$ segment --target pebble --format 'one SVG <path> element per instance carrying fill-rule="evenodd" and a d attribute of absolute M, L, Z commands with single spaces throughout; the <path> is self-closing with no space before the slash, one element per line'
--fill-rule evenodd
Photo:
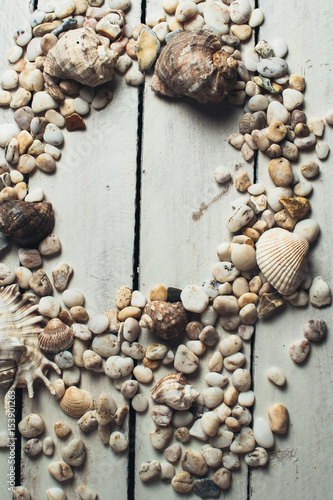
<path fill-rule="evenodd" d="M 319 233 L 320 229 L 319 224 L 313 219 L 305 219 L 300 221 L 295 225 L 294 232 L 299 235 L 305 238 L 311 244 L 317 237 Z"/>
<path fill-rule="evenodd" d="M 150 433 L 149 438 L 150 436 L 150 441 L 152 445 L 155 449 L 160 450 L 164 448 L 169 440 L 171 439 L 173 433 L 173 429 L 171 425 L 166 427 L 159 427 Z"/>
<path fill-rule="evenodd" d="M 0 286 L 4 286 L 12 284 L 15 280 L 16 274 L 13 268 L 4 263 L 0 263 Z"/>
<path fill-rule="evenodd" d="M 126 83 L 130 85 L 137 86 L 142 84 L 144 80 L 144 73 L 135 68 L 130 68 L 125 75 L 125 79 Z"/>
<path fill-rule="evenodd" d="M 160 476 L 161 470 L 161 466 L 159 462 L 155 460 L 150 460 L 152 461 L 147 461 L 142 463 L 140 466 L 139 471 L 139 475 L 140 479 L 144 482 L 148 481 L 156 477 Z"/>
<path fill-rule="evenodd" d="M 254 433 L 252 429 L 248 427 L 243 427 L 239 433 L 235 437 L 233 441 L 230 446 L 230 451 L 234 453 L 247 453 L 253 451 L 255 447 L 255 443 Z"/>
<path fill-rule="evenodd" d="M 278 386 L 282 386 L 284 385 L 286 381 L 286 377 L 282 369 L 278 367 L 273 366 L 266 371 L 266 375 L 268 379 L 276 385 Z"/>
<path fill-rule="evenodd" d="M 223 357 L 224 356 L 229 356 L 234 354 L 239 351 L 242 347 L 242 341 L 238 335 L 230 335 L 222 340 L 219 345 L 219 350 Z"/>
<path fill-rule="evenodd" d="M 61 481 L 61 482 L 72 478 L 73 476 L 73 472 L 71 468 L 67 463 L 62 461 L 57 461 L 59 462 L 53 462 L 47 466 L 50 473 L 56 480 Z"/>
<path fill-rule="evenodd" d="M 33 438 L 35 439 L 31 439 L 26 442 L 23 448 L 24 452 L 30 457 L 34 457 L 41 453 L 42 449 L 42 442 L 37 438 Z"/>
<path fill-rule="evenodd" d="M 178 22 L 183 22 L 193 17 L 197 12 L 197 7 L 195 3 L 193 1 L 189 0 L 183 0 L 180 5 L 178 3 L 175 13 L 175 17 Z"/>
<path fill-rule="evenodd" d="M 92 344 L 92 349 L 98 354 L 103 357 L 109 357 L 118 354 L 120 349 L 120 345 L 115 335 L 106 333 L 108 334 L 100 334 L 94 337 Z M 91 331 L 85 326 L 87 333 L 88 331 L 91 337 Z M 83 340 L 87 340 L 85 337 Z"/>
<path fill-rule="evenodd" d="M 245 141 L 243 133 L 232 133 L 228 138 L 228 143 L 230 144 L 237 149 L 241 149 Z"/>
<path fill-rule="evenodd" d="M 327 329 L 325 321 L 321 320 L 310 320 L 304 325 L 303 330 L 304 337 L 311 341 L 322 341 L 326 336 Z"/>
<path fill-rule="evenodd" d="M 174 412 L 172 419 L 172 425 L 177 428 L 180 428 L 188 425 L 192 422 L 193 418 L 193 414 L 189 411 L 183 410 L 185 411 L 178 411 Z"/>
<path fill-rule="evenodd" d="M 72 367 L 74 364 L 74 360 L 71 352 L 69 351 L 63 351 L 55 355 L 54 360 L 61 370 L 62 369 L 66 369 Z"/>
<path fill-rule="evenodd" d="M 43 137 L 44 141 L 49 144 L 53 146 L 58 146 L 62 144 L 64 139 L 63 134 L 59 128 L 58 126 L 53 123 L 48 123 L 50 124 L 46 125 L 45 131 Z"/>
<path fill-rule="evenodd" d="M 241 406 L 250 407 L 254 404 L 255 397 L 253 391 L 249 390 L 250 391 L 246 391 L 239 393 L 238 400 L 238 402 Z"/>
<path fill-rule="evenodd" d="M 23 48 L 17 45 L 10 48 L 7 54 L 7 58 L 9 62 L 13 64 L 17 62 L 21 57 L 23 53 Z"/>
<path fill-rule="evenodd" d="M 19 267 L 15 272 L 16 279 L 19 286 L 24 289 L 28 289 L 29 287 L 29 283 L 32 276 L 32 272 L 28 268 L 24 267 Z"/>
<path fill-rule="evenodd" d="M 289 121 L 290 114 L 283 104 L 277 101 L 273 101 L 268 105 L 267 112 L 267 124 L 270 125 L 273 121 L 277 120 L 280 121 L 285 124 Z"/>
<path fill-rule="evenodd" d="M 313 281 L 309 291 L 310 297 L 310 301 L 313 306 L 320 308 L 327 305 L 331 305 L 331 291 L 329 286 L 325 280 L 322 276 L 318 276 L 313 279 Z"/>
<path fill-rule="evenodd" d="M 234 36 L 238 37 L 241 41 L 245 41 L 249 39 L 252 34 L 252 30 L 250 26 L 246 24 L 240 24 L 238 25 L 236 24 L 231 26 L 230 31 Z"/>
<path fill-rule="evenodd" d="M 39 91 L 41 92 L 36 92 L 33 97 L 31 107 L 34 113 L 40 113 L 47 110 L 51 109 L 55 109 L 58 107 L 58 103 L 45 91 Z"/>
<path fill-rule="evenodd" d="M 30 269 L 37 267 L 39 267 L 42 263 L 42 259 L 40 254 L 38 250 L 37 249 L 19 248 L 18 253 L 18 257 L 20 262 L 22 266 L 27 268 Z"/>
<path fill-rule="evenodd" d="M 81 375 L 81 374 L 80 370 L 78 366 L 75 365 L 70 368 L 64 370 L 62 374 L 62 376 L 63 380 L 67 387 L 68 386 L 75 386 L 79 383 Z"/>
<path fill-rule="evenodd" d="M 55 110 L 54 109 L 50 109 L 46 111 L 45 116 L 46 120 L 51 123 L 52 123 L 58 127 L 60 127 L 60 128 L 65 126 L 65 118 L 59 113 Z"/>
<path fill-rule="evenodd" d="M 277 434 L 286 434 L 288 430 L 289 424 L 289 414 L 287 408 L 282 404 L 275 404 L 269 408 L 268 413 L 271 431 Z"/>
<path fill-rule="evenodd" d="M 220 490 L 218 486 L 210 479 L 206 478 L 202 479 L 198 479 L 194 481 L 194 493 L 203 498 L 210 498 L 219 496 Z"/>
<path fill-rule="evenodd" d="M 45 271 L 41 269 L 38 269 L 32 276 L 29 282 L 29 285 L 35 293 L 41 296 L 44 296 L 51 295 L 53 290 L 52 285 Z"/>
<path fill-rule="evenodd" d="M 52 277 L 54 285 L 57 291 L 63 291 L 67 288 L 68 281 L 73 271 L 73 269 L 68 263 L 64 262 L 58 262 L 52 269 Z"/>
<path fill-rule="evenodd" d="M 256 447 L 253 451 L 245 455 L 245 461 L 248 466 L 255 467 L 261 467 L 266 465 L 268 461 L 268 454 L 266 450 L 264 448 L 260 447 Z"/>
<path fill-rule="evenodd" d="M 118 431 L 114 431 L 110 436 L 109 444 L 113 452 L 118 453 L 125 451 L 128 447 L 128 441 L 126 437 L 123 433 Z"/>
<path fill-rule="evenodd" d="M 55 447 L 53 438 L 49 436 L 47 436 L 43 441 L 43 452 L 46 456 L 50 456 L 53 455 L 54 451 L 54 447 Z"/>
<path fill-rule="evenodd" d="M 204 403 L 207 408 L 215 408 L 222 402 L 224 394 L 223 391 L 220 387 L 211 387 L 204 389 L 201 394 L 202 400 L 203 398 Z"/>
<path fill-rule="evenodd" d="M 187 449 L 181 462 L 181 467 L 182 465 L 183 470 L 196 475 L 203 476 L 207 474 L 208 470 L 208 466 L 205 461 L 203 457 L 199 451 L 190 449 Z"/>
<path fill-rule="evenodd" d="M 250 340 L 254 332 L 254 327 L 251 325 L 240 325 L 238 329 L 238 333 L 239 337 L 243 340 Z"/>
<path fill-rule="evenodd" d="M 11 94 L 9 91 L 1 90 L 0 88 L 0 106 L 6 106 L 10 104 L 12 99 L 12 95 Z"/>
<path fill-rule="evenodd" d="M 171 484 L 175 491 L 179 493 L 190 493 L 193 489 L 193 481 L 190 474 L 188 472 L 182 471 L 176 474 L 171 480 Z"/>
<path fill-rule="evenodd" d="M 259 446 L 261 446 L 264 448 L 272 448 L 274 444 L 274 436 L 271 430 L 269 424 L 265 420 L 265 419 L 261 417 L 257 417 L 254 421 L 253 430 L 254 437 Z"/>
<path fill-rule="evenodd" d="M 203 312 L 208 305 L 209 299 L 207 295 L 200 286 L 196 285 L 188 285 L 182 290 L 181 295 L 181 300 L 185 309 L 192 312 L 199 313 Z"/>
<path fill-rule="evenodd" d="M 57 379 L 52 382 L 55 392 L 55 396 L 56 400 L 60 400 L 63 396 L 65 394 L 66 388 L 63 379 Z"/>
<path fill-rule="evenodd" d="M 212 479 L 216 486 L 220 489 L 224 490 L 229 488 L 231 484 L 231 475 L 230 471 L 226 468 L 219 468 L 214 474 Z M 235 465 L 235 460 L 234 458 L 230 461 L 234 463 Z M 231 455 L 235 456 L 237 455 L 233 454 Z M 236 460 L 237 462 L 238 458 L 238 456 Z M 232 468 L 237 468 L 233 466 Z"/>
<path fill-rule="evenodd" d="M 324 160 L 325 159 L 326 159 L 329 154 L 330 150 L 329 146 L 326 142 L 322 141 L 318 141 L 315 147 L 315 149 L 318 159 Z"/>
<path fill-rule="evenodd" d="M 265 77 L 270 78 L 278 78 L 282 76 L 287 73 L 288 69 L 288 65 L 282 58 L 276 57 L 269 57 L 258 63 L 257 68 L 258 73 Z"/>
<path fill-rule="evenodd" d="M 124 358 L 116 355 L 109 357 L 105 363 L 104 368 L 105 374 L 111 378 L 116 379 L 127 376 L 133 371 L 134 363 L 132 359 L 128 357 Z"/>
<path fill-rule="evenodd" d="M 58 422 L 54 424 L 54 430 L 56 434 L 59 438 L 64 438 L 69 435 L 72 431 L 71 427 L 66 423 L 62 422 Z"/>
<path fill-rule="evenodd" d="M 11 69 L 4 72 L 1 79 L 1 87 L 5 90 L 11 90 L 17 87 L 19 79 L 19 75 L 18 74 L 15 70 Z"/>
<path fill-rule="evenodd" d="M 235 208 L 227 224 L 227 227 L 230 232 L 236 232 L 240 230 L 244 226 L 249 223 L 252 218 L 254 214 L 252 209 L 245 204 L 241 204 Z M 228 279 L 223 281 L 229 281 Z"/>
<path fill-rule="evenodd" d="M 199 361 L 196 355 L 185 345 L 182 344 L 178 346 L 175 356 L 174 364 L 175 369 L 182 373 L 189 374 L 194 372 L 198 367 Z"/>
<path fill-rule="evenodd" d="M 289 353 L 292 360 L 296 363 L 300 363 L 304 362 L 308 355 L 310 351 L 310 343 L 308 339 L 304 338 L 302 338 L 290 344 L 289 349 Z"/>
<path fill-rule="evenodd" d="M 316 119 L 308 120 L 307 124 L 311 132 L 318 137 L 322 137 L 324 133 L 325 127 L 325 123 L 323 119 L 319 118 L 314 118 Z"/>
<path fill-rule="evenodd" d="M 45 424 L 43 418 L 39 414 L 33 413 L 28 415 L 18 423 L 18 429 L 21 435 L 26 438 L 34 438 L 38 436 L 43 432 Z"/>
<path fill-rule="evenodd" d="M 316 137 L 314 134 L 310 133 L 308 136 L 304 137 L 296 137 L 294 141 L 295 147 L 296 145 L 298 149 L 306 149 L 312 147 L 316 142 Z"/>
<path fill-rule="evenodd" d="M 208 325 L 207 326 L 203 328 L 199 335 L 199 340 L 208 346 L 214 346 L 218 338 L 218 333 L 216 329 L 212 326 Z"/>
<path fill-rule="evenodd" d="M 105 314 L 98 313 L 98 314 L 93 315 L 89 320 L 87 327 L 96 335 L 103 333 L 107 328 L 109 324 L 109 320 Z M 72 305 L 66 307 L 72 307 L 78 305 L 82 305 L 83 301 L 80 303 L 72 303 Z M 67 292 L 65 291 L 63 295 Z M 84 296 L 81 293 L 82 297 Z"/>
<path fill-rule="evenodd" d="M 81 306 L 77 306 L 70 308 L 70 313 L 74 321 L 85 322 L 87 322 L 89 318 L 89 316 L 86 310 Z"/>
<path fill-rule="evenodd" d="M 211 412 L 205 412 L 202 417 L 201 419 L 201 423 L 202 429 L 204 433 L 211 437 L 216 435 L 220 425 L 220 421 L 218 415 L 213 411 L 209 411 Z"/>
<path fill-rule="evenodd" d="M 61 248 L 61 244 L 59 238 L 54 234 L 50 234 L 50 235 L 43 239 L 40 243 L 38 247 L 38 249 L 41 255 L 52 255 L 58 252 Z"/>
<path fill-rule="evenodd" d="M 303 103 L 304 99 L 304 95 L 300 92 L 298 90 L 290 89 L 284 89 L 282 93 L 284 107 L 289 111 L 291 111 L 298 107 Z"/>
<path fill-rule="evenodd" d="M 201 453 L 208 466 L 211 467 L 215 468 L 220 466 L 222 462 L 222 451 L 219 449 L 215 448 L 208 444 L 204 445 L 201 449 Z"/>
<path fill-rule="evenodd" d="M 188 442 L 191 436 L 189 430 L 186 428 L 188 427 L 179 427 L 174 434 L 175 439 L 183 443 L 184 443 Z M 203 435 L 203 431 L 201 429 L 201 431 Z M 199 424 L 198 425 L 199 427 Z M 200 440 L 200 437 L 199 438 Z"/>
<path fill-rule="evenodd" d="M 237 453 L 229 452 L 228 453 L 224 453 L 222 459 L 222 463 L 225 468 L 231 470 L 236 469 L 240 467 L 240 461 Z"/>
<path fill-rule="evenodd" d="M 31 497 L 29 492 L 25 487 L 21 486 L 16 486 L 15 488 L 11 487 L 11 491 L 13 492 L 13 500 L 31 500 Z"/>
<path fill-rule="evenodd" d="M 62 299 L 66 307 L 70 308 L 75 306 L 79 306 L 83 305 L 85 299 L 83 294 L 76 290 L 68 289 L 64 291 L 62 295 Z"/>
<path fill-rule="evenodd" d="M 268 203 L 272 209 L 276 212 L 277 212 L 283 209 L 283 205 L 279 202 L 280 197 L 285 196 L 292 196 L 292 191 L 290 188 L 278 187 L 268 193 L 267 199 Z"/>
<path fill-rule="evenodd" d="M 214 176 L 215 180 L 220 184 L 224 184 L 229 181 L 231 177 L 231 171 L 223 167 L 218 167 L 215 171 Z"/>
<path fill-rule="evenodd" d="M 293 181 L 293 174 L 290 163 L 287 159 L 283 158 L 277 158 L 271 160 L 268 166 L 268 172 L 271 178 L 275 184 L 279 187 L 287 187 L 291 185 Z M 270 197 L 268 194 L 268 202 L 270 205 Z"/>
<path fill-rule="evenodd" d="M 179 458 L 181 454 L 182 450 L 180 445 L 177 443 L 175 443 L 175 444 L 165 449 L 163 453 L 165 458 L 170 462 L 172 463 L 176 462 Z"/>
<path fill-rule="evenodd" d="M 260 8 L 256 8 L 251 12 L 248 23 L 251 28 L 254 28 L 262 24 L 264 20 L 264 15 L 261 9 Z"/>
<path fill-rule="evenodd" d="M 242 392 L 247 391 L 250 389 L 251 385 L 251 375 L 249 371 L 245 369 L 237 368 L 232 375 L 231 380 L 233 385 L 238 392 Z"/>
<path fill-rule="evenodd" d="M 97 493 L 93 492 L 87 485 L 82 485 L 78 487 L 77 488 L 76 490 L 82 500 L 96 500 L 97 498 Z"/>

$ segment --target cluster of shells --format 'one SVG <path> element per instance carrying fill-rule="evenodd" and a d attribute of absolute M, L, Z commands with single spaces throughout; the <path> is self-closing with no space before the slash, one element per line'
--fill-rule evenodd
<path fill-rule="evenodd" d="M 304 79 L 298 75 L 287 76 L 288 65 L 267 42 L 260 42 L 254 52 L 242 54 L 238 47 L 252 36 L 252 30 L 264 20 L 260 8 L 252 11 L 247 1 L 221 2 L 164 1 L 162 9 L 134 28 L 126 23 L 123 11 L 130 7 L 129 0 L 104 2 L 64 1 L 51 12 L 34 11 L 28 26 L 14 34 L 16 43 L 7 57 L 13 68 L 3 76 L 0 104 L 14 109 L 15 124 L 0 125 L 0 145 L 5 148 L 5 164 L 1 165 L 0 219 L 1 231 L 10 236 L 20 245 L 18 270 L 1 263 L 0 319 L 1 357 L 0 386 L 12 388 L 26 386 L 32 398 L 34 380 L 41 379 L 57 399 L 64 414 L 76 419 L 81 432 L 97 430 L 101 441 L 118 454 L 129 447 L 123 425 L 130 405 L 137 413 L 145 413 L 149 405 L 148 386 L 155 405 L 151 411 L 154 429 L 150 434 L 151 446 L 163 453 L 167 463 L 149 459 L 138 468 L 143 482 L 157 477 L 170 481 L 176 492 L 216 495 L 231 484 L 231 471 L 240 467 L 240 455 L 249 466 L 265 466 L 275 435 L 288 431 L 288 410 L 279 402 L 268 411 L 269 422 L 259 416 L 251 427 L 254 397 L 242 347 L 251 340 L 258 317 L 270 314 L 287 303 L 304 308 L 309 301 L 318 308 L 331 303 L 331 291 L 322 276 L 312 280 L 306 268 L 306 254 L 320 231 L 317 222 L 306 218 L 311 208 L 308 196 L 313 188 L 308 181 L 299 181 L 289 162 L 297 160 L 299 149 L 311 147 L 324 132 L 324 120 L 307 120 L 304 112 L 297 109 L 303 102 Z M 62 127 L 72 130 L 85 127 L 83 116 L 106 105 L 113 97 L 107 83 L 118 70 L 129 84 L 142 84 L 145 72 L 154 63 L 165 41 L 152 82 L 152 89 L 169 96 L 189 95 L 201 102 L 221 100 L 226 96 L 235 104 L 243 104 L 249 96 L 239 130 L 228 142 L 241 150 L 244 159 L 251 160 L 257 148 L 270 156 L 269 174 L 277 187 L 267 194 L 264 186 L 251 183 L 245 171 L 238 174 L 234 184 L 239 191 L 251 195 L 235 202 L 227 227 L 234 235 L 231 242 L 222 242 L 217 251 L 219 260 L 212 268 L 212 276 L 201 284 L 188 285 L 182 290 L 158 285 L 150 291 L 149 300 L 139 291 L 123 287 L 116 292 L 115 308 L 90 317 L 81 292 L 67 287 L 74 268 L 67 262 L 56 262 L 50 279 L 42 268 L 43 255 L 57 255 L 61 248 L 59 238 L 53 234 L 54 215 L 51 203 L 43 201 L 44 192 L 29 192 L 25 176 L 36 168 L 53 173 L 63 140 Z M 18 427 L 27 440 L 23 450 L 31 457 L 43 452 L 51 457 L 52 437 L 37 439 L 45 428 L 40 416 L 30 415 Z M 62 460 L 49 464 L 49 473 L 61 482 L 73 477 L 72 467 L 81 465 L 86 454 L 83 440 L 71 440 L 62 451 Z M 110 392 L 93 395 L 79 387 L 81 368 L 105 374 L 128 401 L 128 406 L 118 406 Z M 295 362 L 303 362 L 313 341 L 323 340 L 326 332 L 325 322 L 311 320 L 304 326 L 304 336 L 290 346 L 290 355 Z M 209 354 L 207 387 L 200 392 L 187 378 L 195 375 L 205 354 Z M 285 375 L 279 367 L 273 367 L 266 376 L 279 387 L 285 383 Z M 319 174 L 318 163 L 309 162 L 300 169 L 306 180 Z M 191 439 L 206 442 L 200 451 L 181 447 Z M 140 342 L 141 330 L 149 329 L 154 342 L 147 346 Z M 282 74 L 272 79 L 265 75 L 267 66 L 282 68 Z M 45 373 L 48 367 L 63 375 L 51 384 Z M 231 178 L 227 171 L 218 170 L 215 179 L 222 184 Z M 69 434 L 66 424 L 59 423 L 56 433 L 60 438 Z M 323 159 L 329 150 L 318 141 L 317 156 Z M 66 498 L 60 487 L 48 494 L 50 498 Z M 81 498 L 94 498 L 94 494 L 82 485 Z M 206 77 L 203 85 L 194 69 L 198 64 Z M 62 294 L 62 303 L 52 295 L 54 289 Z M 162 377 L 157 374 L 160 367 L 171 371 Z M 89 60 L 94 60 L 95 72 L 89 74 Z M 179 58 L 190 45 L 186 60 Z M 181 462 L 181 471 L 176 473 L 175 462 Z M 214 469 L 212 479 L 208 478 L 209 469 Z M 186 69 L 186 83 L 180 68 Z M 325 118 L 332 125 L 332 115 Z M 27 293 L 20 295 L 18 286 Z M 25 431 L 30 426 L 38 431 Z M 192 475 L 205 478 L 193 480 Z"/>

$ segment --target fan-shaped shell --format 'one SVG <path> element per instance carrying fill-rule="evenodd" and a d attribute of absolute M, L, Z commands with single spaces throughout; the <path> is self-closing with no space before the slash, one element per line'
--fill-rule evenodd
<path fill-rule="evenodd" d="M 21 245 L 25 247 L 35 246 L 44 238 L 52 232 L 55 220 L 51 202 L 45 201 L 36 203 L 14 200 L 10 200 L 0 206 L 0 231 L 12 237 Z"/>
<path fill-rule="evenodd" d="M 75 386 L 70 386 L 66 391 L 63 397 L 60 402 L 60 407 L 63 412 L 69 416 L 76 418 L 80 418 L 88 411 L 94 409 L 95 403 L 89 392 L 80 389 Z"/>
<path fill-rule="evenodd" d="M 162 51 L 156 63 L 151 85 L 152 90 L 171 97 L 190 96 L 201 102 L 213 102 L 222 101 L 235 84 L 238 62 L 223 50 L 217 37 L 207 30 L 200 30 L 185 31 L 175 35 Z"/>
<path fill-rule="evenodd" d="M 74 338 L 74 334 L 72 329 L 57 318 L 52 318 L 48 323 L 41 334 L 40 334 L 38 339 L 39 347 L 44 351 L 50 353 L 58 353 L 67 349 L 73 344 Z"/>
<path fill-rule="evenodd" d="M 48 53 L 44 65 L 44 72 L 53 77 L 64 79 L 69 78 L 85 85 L 94 87 L 102 84 L 112 79 L 118 55 L 103 44 L 99 36 L 91 28 L 85 27 L 69 31 L 63 35 L 55 45 Z"/>
<path fill-rule="evenodd" d="M 304 278 L 305 268 L 305 257 L 308 251 L 309 247 L 307 240 L 300 236 L 281 228 L 274 228 L 265 232 L 258 241 L 256 247 L 256 252 L 257 264 L 270 284 L 282 295 L 288 295 L 294 292 Z"/>

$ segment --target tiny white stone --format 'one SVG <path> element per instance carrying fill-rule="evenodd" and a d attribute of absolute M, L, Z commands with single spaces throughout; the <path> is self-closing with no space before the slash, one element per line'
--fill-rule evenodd
<path fill-rule="evenodd" d="M 267 98 L 263 95 L 259 94 L 254 96 L 249 99 L 248 104 L 249 110 L 253 112 L 266 110 L 269 104 Z"/>
<path fill-rule="evenodd" d="M 143 83 L 144 79 L 144 74 L 137 69 L 136 68 L 132 68 L 127 71 L 127 72 L 125 76 L 125 80 L 127 84 L 135 86 L 137 86 Z"/>
<path fill-rule="evenodd" d="M 249 21 L 248 23 L 250 27 L 254 28 L 262 24 L 264 19 L 264 15 L 261 9 L 259 8 L 257 8 L 253 10 L 250 16 Z"/>
<path fill-rule="evenodd" d="M 283 103 L 284 107 L 289 111 L 293 110 L 302 104 L 304 100 L 304 95 L 300 92 L 294 89 L 286 89 L 282 91 Z"/>
<path fill-rule="evenodd" d="M 292 196 L 292 192 L 291 188 L 277 187 L 273 189 L 268 193 L 267 198 L 268 203 L 272 209 L 276 212 L 277 212 L 283 209 L 283 205 L 279 202 L 279 198 L 283 196 L 286 196 L 290 197 Z"/>
<path fill-rule="evenodd" d="M 312 243 L 317 237 L 319 233 L 320 229 L 318 222 L 313 219 L 303 219 L 296 224 L 294 230 L 295 233 L 305 238 L 310 243 Z"/>
<path fill-rule="evenodd" d="M 117 70 L 122 74 L 126 72 L 132 64 L 133 62 L 131 58 L 127 54 L 123 54 L 118 58 L 116 66 Z"/>
<path fill-rule="evenodd" d="M 244 226 L 252 219 L 254 214 L 251 208 L 244 203 L 237 205 L 231 215 L 227 224 L 227 227 L 230 232 L 236 232 L 240 230 Z"/>
<path fill-rule="evenodd" d="M 62 299 L 65 305 L 69 308 L 83 305 L 85 299 L 83 294 L 76 290 L 68 289 L 64 291 L 62 295 Z"/>
<path fill-rule="evenodd" d="M 126 437 L 123 433 L 118 431 L 113 431 L 110 437 L 109 444 L 113 452 L 119 453 L 122 452 L 126 450 L 128 446 L 128 441 Z"/>
<path fill-rule="evenodd" d="M 44 150 L 46 154 L 50 155 L 54 160 L 58 160 L 59 159 L 61 155 L 61 150 L 56 147 L 50 144 L 45 144 Z"/>
<path fill-rule="evenodd" d="M 196 285 L 188 285 L 182 290 L 181 295 L 181 300 L 185 309 L 192 312 L 199 313 L 203 312 L 207 305 L 208 305 L 209 299 L 207 295 L 200 286 Z"/>
<path fill-rule="evenodd" d="M 142 365 L 138 365 L 133 369 L 133 373 L 138 382 L 143 383 L 150 383 L 152 380 L 154 375 L 153 374 L 152 370 L 148 367 Z"/>
<path fill-rule="evenodd" d="M 209 443 L 213 446 L 217 448 L 226 448 L 230 446 L 232 442 L 234 435 L 234 433 L 230 431 L 225 427 L 224 426 L 220 426 L 218 431 L 217 434 L 209 439 Z"/>
<path fill-rule="evenodd" d="M 294 192 L 296 196 L 300 196 L 305 197 L 309 195 L 312 191 L 312 185 L 310 182 L 306 181 L 302 181 L 294 185 Z"/>
<path fill-rule="evenodd" d="M 109 321 L 106 315 L 104 314 L 99 313 L 94 315 L 89 319 L 88 323 L 88 327 L 93 333 L 97 335 L 102 333 L 106 330 L 109 325 Z M 77 305 L 83 305 L 81 304 L 74 304 Z"/>
<path fill-rule="evenodd" d="M 1 79 L 1 86 L 4 90 L 8 90 L 13 89 L 17 87 L 18 83 L 19 76 L 17 72 L 11 69 L 4 72 Z"/>
<path fill-rule="evenodd" d="M 272 101 L 269 105 L 267 109 L 267 124 L 270 125 L 273 121 L 277 120 L 282 122 L 284 124 L 288 122 L 290 114 L 284 105 L 277 101 Z"/>
<path fill-rule="evenodd" d="M 231 174 L 230 170 L 229 170 L 224 167 L 218 167 L 215 171 L 214 176 L 215 180 L 220 184 L 223 184 L 230 180 L 231 176 Z"/>
<path fill-rule="evenodd" d="M 329 146 L 326 142 L 322 141 L 318 141 L 315 148 L 316 152 L 318 158 L 322 160 L 326 159 L 330 151 L 330 147 Z"/>
<path fill-rule="evenodd" d="M 268 423 L 262 417 L 258 417 L 254 420 L 253 429 L 254 437 L 259 446 L 261 446 L 264 448 L 272 448 L 274 444 L 274 436 L 272 432 Z"/>
<path fill-rule="evenodd" d="M 260 447 L 256 447 L 253 451 L 245 455 L 245 460 L 246 464 L 252 467 L 258 467 L 266 465 L 268 461 L 268 454 L 266 450 L 264 448 Z"/>
<path fill-rule="evenodd" d="M 133 371 L 134 363 L 132 359 L 128 357 L 124 358 L 120 356 L 115 355 L 109 357 L 106 361 L 104 365 L 104 370 L 106 375 L 113 379 L 117 379 L 128 375 Z"/>
<path fill-rule="evenodd" d="M 131 302 L 131 306 L 136 307 L 143 308 L 146 304 L 147 301 L 146 298 L 140 291 L 136 290 L 132 292 Z M 125 323 L 127 321 L 126 319 Z"/>
<path fill-rule="evenodd" d="M 174 365 L 175 369 L 182 373 L 186 374 L 190 374 L 194 372 L 198 367 L 199 361 L 197 357 L 186 345 L 180 344 L 177 349 L 175 356 Z"/>
<path fill-rule="evenodd" d="M 288 65 L 282 58 L 276 57 L 270 57 L 261 60 L 257 66 L 257 70 L 262 76 L 270 78 L 277 78 L 283 76 L 288 70 Z"/>
<path fill-rule="evenodd" d="M 233 22 L 237 24 L 246 24 L 249 19 L 252 10 L 250 5 L 248 1 L 246 0 L 236 0 L 231 3 L 230 8 L 230 17 Z"/>
<path fill-rule="evenodd" d="M 80 97 L 78 97 L 74 99 L 74 103 L 73 104 L 75 112 L 79 114 L 79 115 L 83 115 L 83 116 L 89 113 L 90 109 L 89 103 Z"/>
<path fill-rule="evenodd" d="M 7 54 L 7 58 L 9 62 L 13 64 L 18 61 L 21 57 L 23 53 L 23 48 L 17 45 L 10 48 Z"/>
<path fill-rule="evenodd" d="M 192 422 L 193 418 L 193 414 L 189 411 L 183 410 L 185 411 L 175 411 L 173 415 L 172 421 L 172 425 L 176 428 L 187 426 Z"/>
<path fill-rule="evenodd" d="M 214 372 L 210 372 L 205 375 L 205 380 L 209 386 L 214 387 L 218 387 L 222 388 L 223 387 L 228 383 L 229 379 L 226 375 L 219 373 Z"/>
<path fill-rule="evenodd" d="M 34 94 L 31 106 L 34 113 L 39 113 L 45 111 L 49 109 L 56 109 L 59 105 L 57 101 L 50 96 L 47 91 L 41 91 Z"/>
<path fill-rule="evenodd" d="M 266 371 L 266 374 L 267 378 L 275 384 L 279 386 L 281 386 L 285 384 L 286 380 L 285 374 L 281 368 L 273 366 Z"/>
<path fill-rule="evenodd" d="M 201 394 L 203 400 L 205 405 L 209 408 L 215 408 L 222 402 L 223 398 L 223 390 L 219 387 L 211 387 L 203 390 Z"/>
<path fill-rule="evenodd" d="M 79 383 L 81 376 L 80 368 L 75 365 L 70 368 L 66 369 L 64 369 L 62 374 L 63 380 L 67 387 L 68 386 L 75 386 Z"/>
<path fill-rule="evenodd" d="M 250 185 L 247 190 L 251 195 L 257 196 L 262 194 L 265 193 L 266 189 L 264 185 L 260 183 L 255 183 L 251 185 Z"/>
<path fill-rule="evenodd" d="M 201 424 L 201 418 L 198 418 L 191 427 L 189 431 L 189 432 L 191 436 L 203 441 L 207 441 L 208 439 L 208 437 L 203 430 Z"/>
<path fill-rule="evenodd" d="M 281 58 L 285 57 L 288 51 L 288 47 L 284 39 L 280 38 L 275 40 L 271 43 L 271 45 L 274 51 L 275 56 Z"/>
<path fill-rule="evenodd" d="M 44 198 L 44 191 L 40 188 L 36 188 L 28 193 L 25 198 L 25 201 L 32 202 L 42 201 Z"/>
<path fill-rule="evenodd" d="M 184 0 L 176 7 L 175 17 L 178 22 L 183 22 L 189 19 L 194 16 L 197 12 L 197 7 L 195 3 L 193 1 L 189 0 Z"/>
<path fill-rule="evenodd" d="M 26 54 L 29 61 L 34 62 L 37 57 L 42 55 L 41 42 L 42 37 L 34 37 L 29 42 L 27 46 L 27 50 Z"/>
<path fill-rule="evenodd" d="M 323 277 L 324 276 L 316 276 L 313 280 L 309 293 L 310 293 L 310 301 L 312 305 L 319 308 L 331 304 L 331 291 L 329 286 Z"/>
<path fill-rule="evenodd" d="M 48 500 L 64 500 L 66 499 L 66 495 L 63 489 L 56 487 L 52 487 L 54 488 L 51 488 L 46 491 L 47 497 Z"/>
<path fill-rule="evenodd" d="M 248 390 L 250 391 L 247 391 L 239 393 L 238 399 L 238 403 L 242 406 L 249 407 L 253 405 L 254 404 L 255 396 L 253 391 L 252 390 Z"/>

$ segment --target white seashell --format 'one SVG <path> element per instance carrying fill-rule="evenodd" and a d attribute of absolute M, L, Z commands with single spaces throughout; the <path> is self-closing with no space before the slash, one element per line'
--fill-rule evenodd
<path fill-rule="evenodd" d="M 194 401 L 198 398 L 199 394 L 187 381 L 183 374 L 179 373 L 180 374 L 169 374 L 164 377 L 155 385 L 151 391 L 151 396 L 158 404 L 166 404 L 176 410 L 188 410 Z"/>
<path fill-rule="evenodd" d="M 258 266 L 270 284 L 280 293 L 284 295 L 288 295 L 294 292 L 304 278 L 305 268 L 305 257 L 308 251 L 309 245 L 306 239 L 296 234 L 280 228 L 275 228 L 267 231 L 261 236 L 257 243 L 256 256 Z"/>

